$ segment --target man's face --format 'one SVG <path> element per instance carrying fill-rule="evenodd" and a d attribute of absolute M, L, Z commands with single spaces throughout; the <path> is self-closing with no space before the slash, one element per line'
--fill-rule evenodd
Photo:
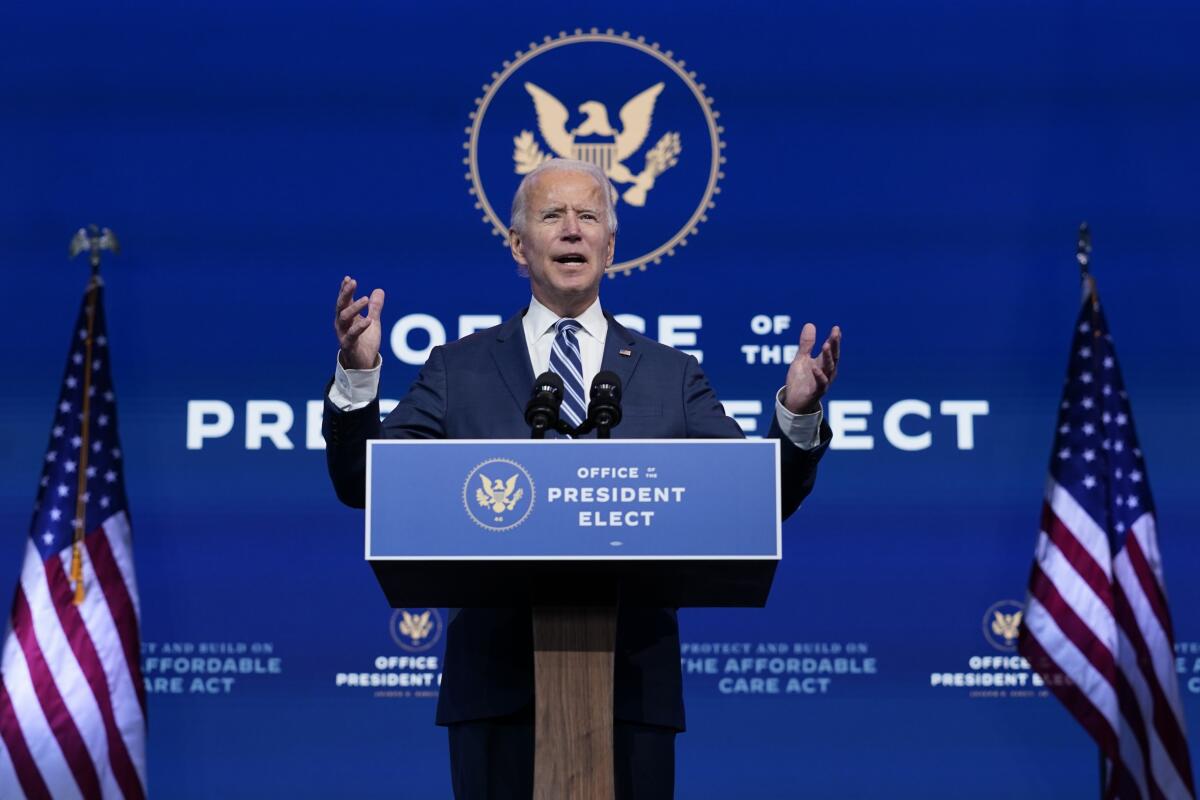
<path fill-rule="evenodd" d="M 607 221 L 606 205 L 601 188 L 593 177 L 585 173 L 564 170 L 547 172 L 538 176 L 528 193 L 523 231 L 510 230 L 511 251 L 514 259 L 529 272 L 533 294 L 543 305 L 562 316 L 575 316 L 585 310 L 595 300 L 604 271 L 613 262 L 615 235 Z"/>

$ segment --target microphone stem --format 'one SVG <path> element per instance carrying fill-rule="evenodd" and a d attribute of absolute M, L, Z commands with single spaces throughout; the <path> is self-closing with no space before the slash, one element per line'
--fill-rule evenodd
<path fill-rule="evenodd" d="M 597 413 L 596 426 L 598 439 L 609 439 L 613 419 L 613 415 L 606 410 Z"/>

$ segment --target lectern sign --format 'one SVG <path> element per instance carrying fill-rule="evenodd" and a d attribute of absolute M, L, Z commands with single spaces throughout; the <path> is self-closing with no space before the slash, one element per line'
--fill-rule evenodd
<path fill-rule="evenodd" d="M 370 560 L 539 559 L 776 559 L 780 557 L 778 443 L 770 440 L 446 440 L 389 440 L 368 443 L 367 531 L 366 556 Z"/>

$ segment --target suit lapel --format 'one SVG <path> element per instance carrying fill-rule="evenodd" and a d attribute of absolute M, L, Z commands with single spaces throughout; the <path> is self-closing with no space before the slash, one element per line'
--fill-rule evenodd
<path fill-rule="evenodd" d="M 609 327 L 602 360 L 601 369 L 612 371 L 620 378 L 623 394 L 625 394 L 641 356 L 634 337 L 629 331 L 617 322 L 613 316 L 605 312 Z"/>
<path fill-rule="evenodd" d="M 492 355 L 503 381 L 522 412 L 529 398 L 534 379 L 523 324 L 524 309 L 503 323 L 496 335 L 496 345 L 492 350 Z M 613 371 L 620 378 L 623 389 L 630 384 L 641 355 L 634 336 L 611 315 L 606 312 L 605 316 L 609 326 L 600 369 Z"/>
<path fill-rule="evenodd" d="M 518 407 L 522 412 L 530 396 L 534 379 L 522 323 L 525 308 L 501 325 L 496 337 L 496 347 L 491 351 L 502 378 Z"/>

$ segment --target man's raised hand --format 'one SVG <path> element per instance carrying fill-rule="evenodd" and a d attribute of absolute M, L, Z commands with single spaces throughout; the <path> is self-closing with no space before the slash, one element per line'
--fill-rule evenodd
<path fill-rule="evenodd" d="M 379 319 L 385 296 L 382 289 L 374 289 L 369 296 L 352 299 L 358 282 L 346 275 L 342 280 L 335 310 L 335 328 L 340 348 L 339 358 L 343 367 L 347 369 L 369 369 L 374 367 L 380 349 L 382 325 Z M 365 316 L 361 313 L 365 307 L 367 311 Z"/>
<path fill-rule="evenodd" d="M 836 376 L 840 350 L 841 334 L 840 327 L 835 325 L 817 356 L 813 358 L 812 353 L 816 337 L 815 324 L 805 323 L 801 332 L 798 351 L 788 370 L 783 401 L 784 406 L 793 413 L 813 413 L 819 408 L 819 402 Z"/>

